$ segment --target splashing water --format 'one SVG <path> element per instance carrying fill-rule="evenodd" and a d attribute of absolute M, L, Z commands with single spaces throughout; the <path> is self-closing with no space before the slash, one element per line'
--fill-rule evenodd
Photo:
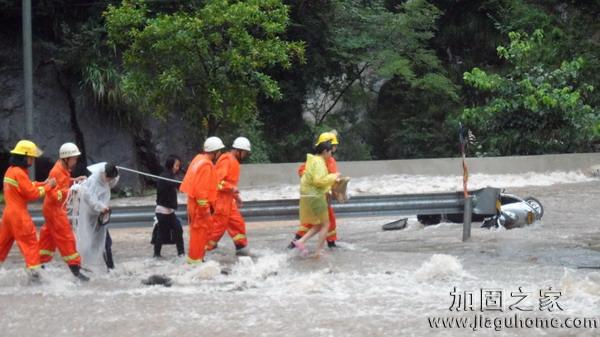
<path fill-rule="evenodd" d="M 381 225 L 394 219 L 389 218 L 338 219 L 339 249 L 327 251 L 327 256 L 321 259 L 303 258 L 285 248 L 296 229 L 297 222 L 247 225 L 252 257 L 235 257 L 233 244 L 225 237 L 216 252 L 209 252 L 203 265 L 187 266 L 184 258 L 167 257 L 175 251 L 165 247 L 165 259 L 152 259 L 152 246 L 148 243 L 152 229 L 112 229 L 116 266 L 115 271 L 94 270 L 89 283 L 78 283 L 58 256 L 42 270 L 44 282 L 39 286 L 28 285 L 21 256 L 15 247 L 4 265 L 0 267 L 0 324 L 3 328 L 3 336 L 74 336 L 97 337 L 131 335 L 155 336 L 203 334 L 213 336 L 375 336 L 472 335 L 472 331 L 454 330 L 432 330 L 427 323 L 427 317 L 448 315 L 452 299 L 449 293 L 468 291 L 476 296 L 480 289 L 500 289 L 507 295 L 521 288 L 533 294 L 549 287 L 563 291 L 559 301 L 565 311 L 546 313 L 548 317 L 597 317 L 597 309 L 600 305 L 600 272 L 575 267 L 600 265 L 600 236 L 595 219 L 600 218 L 600 181 L 530 188 L 519 191 L 538 197 L 544 204 L 546 211 L 542 225 L 509 230 L 483 230 L 474 225 L 471 241 L 464 243 L 460 240 L 461 225 L 445 225 L 423 227 L 410 217 L 408 230 L 382 232 Z M 504 331 L 509 335 L 596 336 L 592 330 L 532 330 Z M 171 288 L 144 285 L 140 282 L 152 275 L 163 275 L 174 280 Z M 497 331 L 478 331 L 480 336 L 494 336 Z M 29 316 L 33 311 L 36 317 L 33 323 Z"/>
<path fill-rule="evenodd" d="M 434 254 L 430 259 L 423 263 L 423 264 L 415 273 L 415 279 L 418 281 L 433 281 L 441 279 L 443 280 L 451 278 L 472 277 L 464 271 L 462 265 L 456 257 L 443 254 Z"/>

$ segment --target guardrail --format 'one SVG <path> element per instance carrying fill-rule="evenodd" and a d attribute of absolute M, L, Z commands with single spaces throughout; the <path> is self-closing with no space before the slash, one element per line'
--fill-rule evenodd
<path fill-rule="evenodd" d="M 339 217 L 376 216 L 397 215 L 462 214 L 464 210 L 464 198 L 462 192 L 451 192 L 449 193 L 411 194 L 397 195 L 363 196 L 354 197 L 344 204 L 334 203 L 335 213 Z M 251 222 L 275 220 L 290 220 L 298 218 L 299 203 L 298 199 L 284 200 L 249 201 L 244 203 L 241 212 L 247 222 Z M 111 217 L 111 227 L 129 227 L 152 226 L 155 206 L 127 206 L 113 209 Z M 500 189 L 490 187 L 469 192 L 473 197 L 473 214 L 496 214 L 496 202 L 499 196 Z M 40 226 L 44 221 L 40 211 L 33 211 L 32 215 L 35 223 Z M 187 217 L 184 205 L 177 213 L 185 224 Z"/>

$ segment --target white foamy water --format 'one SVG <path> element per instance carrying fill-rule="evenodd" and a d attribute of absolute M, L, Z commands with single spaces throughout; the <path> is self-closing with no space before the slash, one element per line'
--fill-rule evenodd
<path fill-rule="evenodd" d="M 461 263 L 453 256 L 442 254 L 434 254 L 431 258 L 422 265 L 415 273 L 415 279 L 419 281 L 424 281 L 433 279 L 444 278 L 449 279 L 455 277 L 472 277 L 464 271 Z"/>
<path fill-rule="evenodd" d="M 365 195 L 401 194 L 445 192 L 462 191 L 462 176 L 391 175 L 383 176 L 371 176 L 351 179 L 348 186 L 348 193 L 349 197 Z M 557 172 L 513 174 L 492 175 L 486 174 L 474 174 L 470 176 L 468 185 L 470 189 L 476 189 L 488 186 L 506 188 L 533 186 L 547 186 L 562 184 L 598 181 L 600 177 L 590 175 L 580 171 L 571 171 L 569 172 Z M 241 188 L 241 197 L 247 201 L 264 200 L 295 199 L 299 198 L 299 180 L 297 184 L 284 184 L 245 188 Z M 155 195 L 151 196 L 115 199 L 110 202 L 114 206 L 155 205 Z M 188 201 L 184 194 L 178 194 L 178 201 L 182 206 Z"/>
<path fill-rule="evenodd" d="M 371 176 L 351 179 L 348 185 L 348 192 L 349 196 L 369 195 L 450 192 L 462 190 L 462 176 L 436 176 L 414 175 L 386 175 L 382 176 Z M 560 184 L 598 181 L 598 178 L 589 176 L 580 171 L 572 171 L 570 172 L 558 172 L 514 174 L 491 175 L 487 174 L 474 174 L 469 177 L 468 189 L 477 189 L 489 186 L 494 187 L 506 188 L 532 186 L 548 186 Z M 277 186 L 260 187 L 242 190 L 242 195 L 245 200 L 293 199 L 299 197 L 299 185 L 275 185 Z"/>
<path fill-rule="evenodd" d="M 584 277 L 580 277 L 576 276 L 572 270 L 566 269 L 563 277 L 561 280 L 561 286 L 566 292 L 578 294 L 584 297 L 600 297 L 600 272 L 592 272 Z"/>
<path fill-rule="evenodd" d="M 431 329 L 426 318 L 448 316 L 471 317 L 475 312 L 455 312 L 449 310 L 453 303 L 452 293 L 472 293 L 476 312 L 491 318 L 515 315 L 508 307 L 517 300 L 509 294 L 522 290 L 530 295 L 526 304 L 538 307 L 531 312 L 519 312 L 523 317 L 568 318 L 598 317 L 600 302 L 600 271 L 577 268 L 600 266 L 600 181 L 586 181 L 565 186 L 550 181 L 566 180 L 569 174 L 538 181 L 546 187 L 530 186 L 524 189 L 544 203 L 545 217 L 536 225 L 510 230 L 484 230 L 474 224 L 471 241 L 461 242 L 462 225 L 445 223 L 424 227 L 411 216 L 407 230 L 382 231 L 381 226 L 395 217 L 338 219 L 339 250 L 328 250 L 323 258 L 303 257 L 285 248 L 297 227 L 295 222 L 273 226 L 247 227 L 252 257 L 235 257 L 231 238 L 224 237 L 217 251 L 208 253 L 204 265 L 187 266 L 184 258 L 175 257 L 174 246 L 163 246 L 163 260 L 152 259 L 151 228 L 111 229 L 116 267 L 114 271 L 95 270 L 90 276 L 92 280 L 84 284 L 76 282 L 58 256 L 43 272 L 44 282 L 39 286 L 29 285 L 20 254 L 14 247 L 7 262 L 0 267 L 0 324 L 3 336 L 79 336 L 92 337 L 121 336 L 268 336 L 472 336 L 474 332 L 468 329 Z M 597 336 L 597 329 L 531 329 L 509 330 L 479 329 L 476 335 L 533 336 Z M 479 310 L 482 290 L 500 290 L 503 295 L 503 312 L 483 312 Z M 548 312 L 539 309 L 539 293 L 545 290 L 560 291 L 558 302 L 563 310 Z M 142 281 L 153 275 L 164 275 L 173 281 L 172 287 L 142 285 Z M 307 247 L 314 252 L 316 242 L 311 238 Z"/>

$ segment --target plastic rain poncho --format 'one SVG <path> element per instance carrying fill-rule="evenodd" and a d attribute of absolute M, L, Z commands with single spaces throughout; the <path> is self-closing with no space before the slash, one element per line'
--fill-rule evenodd
<path fill-rule="evenodd" d="M 104 167 L 104 163 L 101 163 L 87 167 L 93 174 L 81 184 L 76 184 L 71 187 L 71 195 L 73 211 L 73 223 L 76 235 L 77 245 L 77 249 L 82 258 L 82 263 L 86 266 L 104 264 L 102 257 L 105 249 L 105 244 L 107 232 L 107 226 L 103 226 L 98 223 L 98 219 L 103 210 L 108 208 L 111 195 L 111 189 L 118 183 L 118 177 L 108 180 L 105 178 Z"/>
<path fill-rule="evenodd" d="M 300 222 L 304 224 L 318 224 L 325 223 L 328 218 L 328 207 L 326 195 L 335 181 L 337 176 L 334 174 L 329 174 L 325 161 L 321 156 L 309 154 L 307 156 L 305 171 L 301 179 L 300 188 Z"/>

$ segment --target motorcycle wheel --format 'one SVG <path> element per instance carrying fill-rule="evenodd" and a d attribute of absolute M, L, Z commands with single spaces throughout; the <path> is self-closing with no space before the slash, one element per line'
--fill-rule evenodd
<path fill-rule="evenodd" d="M 539 215 L 538 219 L 541 219 L 544 213 L 544 209 L 541 202 L 537 199 L 533 197 L 529 196 L 529 197 L 524 198 L 524 201 L 528 203 Z"/>
<path fill-rule="evenodd" d="M 454 223 L 463 223 L 464 221 L 464 215 L 462 214 L 446 214 L 446 219 L 451 222 Z M 485 219 L 485 215 L 475 214 L 472 213 L 471 217 L 471 221 L 474 222 L 483 222 Z"/>
<path fill-rule="evenodd" d="M 441 221 L 441 215 L 417 215 L 417 220 L 422 224 L 426 226 L 429 225 L 436 225 L 440 223 Z"/>

